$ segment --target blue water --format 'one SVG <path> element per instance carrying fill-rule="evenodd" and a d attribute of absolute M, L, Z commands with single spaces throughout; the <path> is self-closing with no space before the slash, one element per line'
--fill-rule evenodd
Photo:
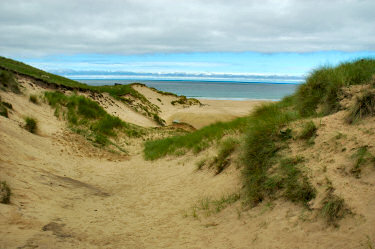
<path fill-rule="evenodd" d="M 292 94 L 296 89 L 299 86 L 295 84 L 261 83 L 251 83 L 229 82 L 194 81 L 172 81 L 150 80 L 138 81 L 137 82 L 142 83 L 162 91 L 171 92 L 180 95 L 184 95 L 188 97 L 198 98 L 217 99 L 239 100 L 252 99 L 275 100 L 279 100 L 285 96 Z M 98 80 L 92 79 L 82 79 L 78 81 L 91 85 L 112 85 L 116 83 L 125 84 L 133 83 L 135 80 L 122 80 L 102 79 Z"/>

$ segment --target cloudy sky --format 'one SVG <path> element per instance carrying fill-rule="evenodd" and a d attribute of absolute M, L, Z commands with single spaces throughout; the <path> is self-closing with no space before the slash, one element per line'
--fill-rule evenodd
<path fill-rule="evenodd" d="M 23 61 L 50 71 L 66 74 L 73 71 L 104 71 L 167 73 L 200 73 L 278 75 L 305 75 L 314 67 L 362 57 L 375 57 L 375 0 L 312 1 L 294 0 L 254 1 L 246 0 L 121 0 L 18 0 L 0 1 L 0 55 Z"/>

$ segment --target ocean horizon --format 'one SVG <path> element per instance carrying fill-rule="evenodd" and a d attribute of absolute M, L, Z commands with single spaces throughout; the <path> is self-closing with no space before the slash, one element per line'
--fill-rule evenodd
<path fill-rule="evenodd" d="M 284 97 L 294 93 L 299 84 L 295 83 L 281 82 L 251 82 L 229 81 L 213 81 L 191 80 L 151 80 L 129 79 L 76 79 L 77 81 L 95 86 L 120 84 L 141 83 L 159 90 L 185 96 L 191 98 L 205 99 L 222 100 L 265 100 L 278 101 Z"/>

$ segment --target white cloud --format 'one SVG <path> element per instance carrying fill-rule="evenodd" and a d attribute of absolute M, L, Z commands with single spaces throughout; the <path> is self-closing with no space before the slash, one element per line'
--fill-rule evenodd
<path fill-rule="evenodd" d="M 306 0 L 274 1 L 216 0 L 212 1 L 194 0 L 189 1 L 179 0 L 108 0 L 104 1 L 66 0 L 13 0 L 0 2 L 0 54 L 11 56 L 29 56 L 55 54 L 95 53 L 112 54 L 172 53 L 207 52 L 239 52 L 246 51 L 267 52 L 306 52 L 330 50 L 355 51 L 375 51 L 375 16 L 372 12 L 375 8 L 375 0 L 315 1 Z"/>

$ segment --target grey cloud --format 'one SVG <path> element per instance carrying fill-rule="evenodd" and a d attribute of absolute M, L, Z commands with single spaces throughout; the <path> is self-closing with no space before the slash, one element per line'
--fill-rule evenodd
<path fill-rule="evenodd" d="M 101 1 L 67 0 L 63 1 L 51 0 L 14 0 L 0 2 L 0 53 L 4 55 L 30 56 L 54 54 L 99 53 L 128 54 L 186 52 L 235 52 L 250 51 L 271 53 L 276 52 L 307 52 L 327 50 L 358 51 L 364 50 L 371 51 L 375 50 L 375 16 L 372 12 L 375 8 L 375 0 L 341 1 L 303 1 L 299 0 L 281 1 L 263 1 L 217 0 L 213 1 L 193 0 L 189 1 L 175 0 L 111 0 Z"/>

